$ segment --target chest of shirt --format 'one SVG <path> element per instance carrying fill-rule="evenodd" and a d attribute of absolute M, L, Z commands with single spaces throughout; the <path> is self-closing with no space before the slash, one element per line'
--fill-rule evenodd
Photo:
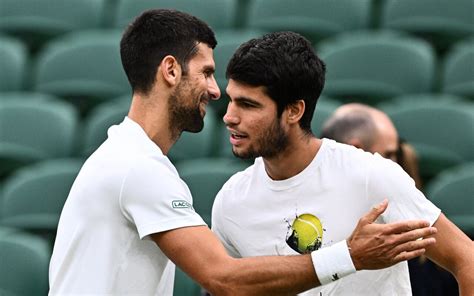
<path fill-rule="evenodd" d="M 225 221 L 231 221 L 225 225 L 226 234 L 231 243 L 243 257 L 262 255 L 288 255 L 309 252 L 347 238 L 352 232 L 361 216 L 371 208 L 365 196 L 365 192 L 342 186 L 325 188 L 310 186 L 299 186 L 288 190 L 276 191 L 260 187 L 260 190 L 248 191 L 243 195 L 238 196 L 228 205 L 230 210 L 225 211 Z"/>

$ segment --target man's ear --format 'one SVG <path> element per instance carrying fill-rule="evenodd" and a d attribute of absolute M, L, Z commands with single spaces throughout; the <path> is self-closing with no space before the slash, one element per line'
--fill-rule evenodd
<path fill-rule="evenodd" d="M 160 64 L 157 72 L 157 76 L 161 76 L 165 83 L 166 83 L 170 86 L 174 86 L 178 84 L 181 78 L 181 67 L 175 57 L 169 55 L 164 57 Z M 159 81 L 159 77 L 156 77 L 156 80 Z"/>
<path fill-rule="evenodd" d="M 294 124 L 299 122 L 305 111 L 305 103 L 303 100 L 299 100 L 287 106 L 285 111 L 286 113 L 287 122 L 290 124 Z"/>

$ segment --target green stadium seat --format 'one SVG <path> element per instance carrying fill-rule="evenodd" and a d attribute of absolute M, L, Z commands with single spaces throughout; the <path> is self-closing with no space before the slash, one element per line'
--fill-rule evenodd
<path fill-rule="evenodd" d="M 474 33 L 474 0 L 458 0 L 454 1 L 438 0 L 386 0 L 383 4 L 381 20 L 381 27 L 388 29 L 399 30 L 409 32 L 425 39 L 435 46 L 441 53 L 448 48 L 455 42 L 461 39 L 465 38 Z"/>
<path fill-rule="evenodd" d="M 183 161 L 177 164 L 177 169 L 181 178 L 184 180 L 189 187 L 193 197 L 193 206 L 209 226 L 211 225 L 211 219 L 212 207 L 215 197 L 224 184 L 233 174 L 246 168 L 249 164 L 226 158 L 202 158 Z"/>
<path fill-rule="evenodd" d="M 213 154 L 216 149 L 216 144 L 218 140 L 215 136 L 217 127 L 217 121 L 215 113 L 209 106 L 206 110 L 206 115 L 204 121 L 204 127 L 202 131 L 198 133 L 183 132 L 178 140 L 169 151 L 168 156 L 173 163 L 178 163 L 182 161 L 198 158 L 209 157 Z"/>
<path fill-rule="evenodd" d="M 155 1 L 143 0 L 119 0 L 117 6 L 117 10 L 114 23 L 115 27 L 123 28 L 144 11 L 143 10 L 161 8 L 174 9 L 189 13 L 205 21 L 214 29 L 226 29 L 233 28 L 236 22 L 237 6 L 237 0 L 203 0 L 199 1 L 191 0 L 159 0 Z"/>
<path fill-rule="evenodd" d="M 82 165 L 83 161 L 78 159 L 53 159 L 43 161 L 20 169 L 7 178 L 4 183 L 1 204 L 0 224 L 11 227 L 34 231 L 43 231 L 55 233 L 61 212 L 72 185 Z"/>
<path fill-rule="evenodd" d="M 13 234 L 20 232 L 21 230 L 17 228 L 8 227 L 0 225 L 0 238 Z M 1 191 L 0 193 L 0 201 L 1 199 Z M 2 188 L 1 186 L 0 188 Z"/>
<path fill-rule="evenodd" d="M 370 21 L 370 16 L 371 0 L 341 0 L 337 1 L 317 0 L 300 0 L 297 2 L 293 2 L 285 0 L 254 0 L 249 3 L 248 27 L 254 29 L 259 29 L 267 31 L 294 31 L 299 33 L 310 39 L 313 43 L 332 35 L 351 30 L 358 30 L 368 28 Z"/>
<path fill-rule="evenodd" d="M 426 186 L 427 197 L 442 210 L 448 218 L 467 234 L 474 238 L 474 179 L 474 162 L 465 163 L 442 172 Z"/>
<path fill-rule="evenodd" d="M 318 100 L 312 120 L 311 127 L 313 134 L 319 137 L 322 128 L 327 119 L 329 118 L 338 107 L 342 105 L 342 103 L 336 100 L 323 96 L 321 96 Z"/>
<path fill-rule="evenodd" d="M 253 30 L 220 30 L 216 32 L 216 37 L 218 41 L 218 44 L 214 51 L 214 58 L 216 67 L 215 76 L 216 80 L 221 91 L 221 97 L 219 100 L 210 102 L 210 106 L 215 110 L 219 116 L 223 116 L 225 113 L 229 99 L 225 92 L 227 85 L 227 80 L 225 76 L 227 65 L 230 59 L 239 46 L 243 43 L 253 38 L 261 37 L 264 33 L 263 31 Z"/>
<path fill-rule="evenodd" d="M 324 43 L 319 45 L 320 56 L 327 66 L 326 84 L 322 94 L 344 101 L 357 101 L 372 105 L 402 94 L 424 93 L 432 91 L 435 71 L 435 57 L 434 52 L 430 45 L 422 40 L 395 32 L 377 31 L 369 32 L 352 32 L 339 35 Z"/>
<path fill-rule="evenodd" d="M 128 113 L 131 97 L 127 95 L 127 96 L 120 97 L 101 104 L 92 109 L 85 119 L 84 122 L 82 146 L 80 154 L 83 156 L 88 156 L 98 148 L 107 138 L 107 131 L 110 126 L 121 123 Z"/>
<path fill-rule="evenodd" d="M 183 272 L 180 268 L 176 267 L 175 273 L 174 286 L 174 290 L 173 295 L 176 296 L 199 296 L 203 295 L 201 292 L 201 287 L 188 276 L 187 274 Z"/>
<path fill-rule="evenodd" d="M 467 97 L 474 100 L 474 37 L 456 44 L 448 53 L 444 61 L 444 67 L 442 75 L 442 92 L 454 94 Z"/>
<path fill-rule="evenodd" d="M 20 166 L 44 159 L 60 157 L 66 157 L 72 154 L 78 119 L 77 113 L 73 106 L 65 102 L 54 100 L 45 100 L 40 102 L 36 100 L 22 100 L 2 100 L 0 104 L 0 176 L 4 176 Z"/>
<path fill-rule="evenodd" d="M 57 101 L 60 99 L 50 94 L 34 92 L 24 91 L 13 91 L 11 92 L 0 92 L 0 103 L 3 101 L 16 101 L 20 100 L 21 101 L 23 100 L 34 101 L 39 104 L 43 102 L 44 101 Z"/>
<path fill-rule="evenodd" d="M 0 36 L 0 91 L 17 91 L 24 88 L 24 80 L 26 72 L 28 54 L 25 46 L 20 40 L 5 36 Z"/>
<path fill-rule="evenodd" d="M 10 296 L 29 295 L 47 295 L 48 291 L 48 269 L 51 252 L 48 242 L 39 237 L 29 234 L 17 232 L 9 235 L 0 236 L 0 295 Z"/>
<path fill-rule="evenodd" d="M 474 142 L 474 104 L 467 102 L 457 102 L 451 103 L 431 101 L 424 104 L 416 104 L 410 103 L 402 104 L 399 102 L 392 105 L 384 105 L 382 110 L 386 112 L 393 121 L 399 133 L 399 135 L 413 145 L 419 157 L 420 171 L 421 176 L 425 181 L 429 180 L 442 171 L 467 161 L 473 160 Z"/>
<path fill-rule="evenodd" d="M 437 93 L 424 93 L 420 94 L 414 94 L 402 95 L 394 98 L 389 102 L 382 103 L 377 106 L 382 109 L 387 105 L 389 107 L 395 104 L 408 105 L 416 106 L 417 105 L 425 106 L 430 103 L 441 104 L 448 104 L 467 103 L 468 101 L 466 98 L 454 95 L 449 94 Z"/>
<path fill-rule="evenodd" d="M 33 48 L 37 48 L 50 38 L 70 31 L 84 29 L 100 27 L 105 9 L 106 0 L 83 0 L 79 1 L 73 0 L 0 0 L 0 32 L 10 33 L 20 37 Z"/>
<path fill-rule="evenodd" d="M 34 82 L 36 91 L 50 93 L 74 101 L 82 111 L 87 110 L 99 102 L 121 95 L 131 93 L 128 81 L 122 67 L 119 50 L 119 44 L 121 37 L 121 32 L 114 30 L 96 30 L 94 31 L 78 31 L 64 35 L 50 42 L 39 54 L 36 61 L 37 65 Z"/>

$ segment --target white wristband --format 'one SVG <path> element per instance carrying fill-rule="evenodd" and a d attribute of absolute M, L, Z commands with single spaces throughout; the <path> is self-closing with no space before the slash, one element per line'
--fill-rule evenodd
<path fill-rule="evenodd" d="M 321 285 L 327 284 L 337 280 L 343 277 L 356 272 L 356 270 L 351 259 L 346 240 L 344 240 L 325 248 L 322 248 L 316 251 L 311 252 L 312 262 Z"/>

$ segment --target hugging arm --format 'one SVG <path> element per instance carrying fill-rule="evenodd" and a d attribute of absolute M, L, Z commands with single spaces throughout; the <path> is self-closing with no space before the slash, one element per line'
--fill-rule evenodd
<path fill-rule="evenodd" d="M 150 235 L 164 253 L 177 265 L 203 287 L 213 295 L 284 295 L 298 293 L 320 285 L 317 274 L 318 266 L 314 267 L 310 255 L 282 256 L 265 256 L 234 259 L 227 254 L 224 247 L 211 231 L 206 226 L 194 226 L 175 229 Z M 388 206 L 385 202 L 374 208 L 362 218 L 348 241 L 351 257 L 357 270 L 362 269 L 376 269 L 388 267 L 401 261 L 413 258 L 424 253 L 424 249 L 434 243 L 434 239 L 422 240 L 415 240 L 434 233 L 435 229 L 428 226 L 428 222 L 419 220 L 413 221 L 408 221 L 382 225 L 373 223 L 377 218 Z"/>

